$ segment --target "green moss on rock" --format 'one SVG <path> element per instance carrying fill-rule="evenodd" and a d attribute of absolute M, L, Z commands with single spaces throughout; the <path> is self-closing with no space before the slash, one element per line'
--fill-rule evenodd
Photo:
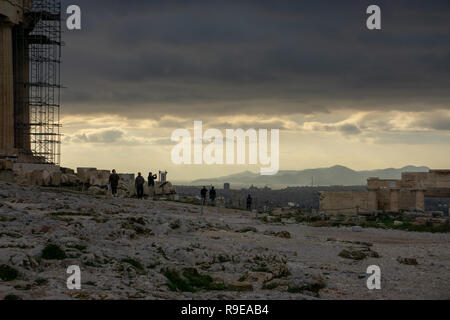
<path fill-rule="evenodd" d="M 15 269 L 7 265 L 0 265 L 0 279 L 4 281 L 12 281 L 18 278 L 19 272 Z"/>
<path fill-rule="evenodd" d="M 43 249 L 42 254 L 42 258 L 48 260 L 63 260 L 67 258 L 67 256 L 65 252 L 58 245 L 54 244 L 49 244 Z"/>

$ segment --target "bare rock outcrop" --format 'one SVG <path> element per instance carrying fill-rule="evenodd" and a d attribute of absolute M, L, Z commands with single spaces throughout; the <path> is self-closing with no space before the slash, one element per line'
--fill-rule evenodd
<path fill-rule="evenodd" d="M 156 201 L 104 196 L 104 187 L 92 186 L 98 194 L 49 189 L 0 182 L 0 299 L 13 295 L 25 299 L 285 299 L 350 299 L 384 299 L 433 298 L 448 299 L 449 261 L 445 256 L 450 249 L 448 234 L 436 234 L 366 228 L 360 233 L 350 232 L 345 228 L 314 228 L 301 223 L 273 223 L 253 218 L 246 212 L 214 207 L 204 207 L 202 216 L 199 206 L 168 201 Z M 369 291 L 361 274 L 365 274 L 368 265 L 380 265 L 389 289 L 382 292 Z M 67 268 L 71 265 L 78 265 L 82 273 L 82 291 L 67 291 Z M 397 261 L 398 257 L 417 257 L 421 264 L 417 267 L 403 264 L 406 260 Z"/>

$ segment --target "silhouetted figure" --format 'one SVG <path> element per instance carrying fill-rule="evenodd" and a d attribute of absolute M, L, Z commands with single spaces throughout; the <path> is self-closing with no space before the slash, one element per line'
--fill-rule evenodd
<path fill-rule="evenodd" d="M 249 194 L 246 201 L 247 206 L 247 210 L 251 210 L 252 206 L 252 200 L 253 202 L 251 195 Z"/>
<path fill-rule="evenodd" d="M 152 172 L 150 172 L 148 178 L 148 186 L 150 187 L 154 187 L 155 185 L 155 179 L 157 179 L 157 175 L 156 174 L 152 174 Z"/>
<path fill-rule="evenodd" d="M 211 191 L 210 189 L 209 194 L 210 201 L 212 205 L 215 205 L 216 193 L 216 191 L 214 187 L 211 187 Z"/>
<path fill-rule="evenodd" d="M 135 185 L 137 193 L 138 200 L 139 199 L 143 199 L 144 191 L 144 187 L 145 181 L 140 172 L 139 171 L 138 176 L 135 181 Z"/>
<path fill-rule="evenodd" d="M 117 195 L 118 184 L 120 179 L 119 175 L 117 174 L 115 168 L 114 170 L 113 168 L 112 173 L 109 178 L 109 183 L 111 187 L 112 195 L 115 196 Z"/>
<path fill-rule="evenodd" d="M 205 205 L 206 203 L 206 198 L 208 190 L 207 190 L 205 186 L 203 186 L 202 190 L 201 188 L 201 192 L 202 204 Z"/>

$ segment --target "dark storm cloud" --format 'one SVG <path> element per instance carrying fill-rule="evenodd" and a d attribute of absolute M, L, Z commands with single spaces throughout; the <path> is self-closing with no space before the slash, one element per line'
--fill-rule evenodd
<path fill-rule="evenodd" d="M 141 1 L 93 1 L 81 0 L 69 3 L 81 5 L 83 17 L 83 30 L 65 33 L 63 81 L 68 88 L 63 93 L 64 113 L 108 113 L 139 117 L 229 115 L 247 113 L 253 114 L 284 115 L 350 108 L 361 110 L 401 110 L 450 109 L 450 1 L 375 1 L 382 7 L 383 31 L 370 32 L 365 27 L 365 11 L 371 1 L 213 1 Z M 353 128 L 342 128 L 348 134 L 358 134 Z"/>
<path fill-rule="evenodd" d="M 361 130 L 355 125 L 350 124 L 346 124 L 339 127 L 338 130 L 345 135 L 357 135 L 361 133 Z"/>
<path fill-rule="evenodd" d="M 316 131 L 333 132 L 338 132 L 344 135 L 345 136 L 351 136 L 358 135 L 362 133 L 362 131 L 357 125 L 351 124 L 326 124 L 318 123 L 312 126 L 312 130 Z"/>
<path fill-rule="evenodd" d="M 440 131 L 450 131 L 450 115 L 431 115 L 429 116 L 425 116 L 415 122 L 416 127 L 417 126 Z"/>

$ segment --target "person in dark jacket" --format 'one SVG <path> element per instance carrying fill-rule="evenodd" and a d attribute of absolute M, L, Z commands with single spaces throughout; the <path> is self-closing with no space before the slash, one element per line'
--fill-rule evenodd
<path fill-rule="evenodd" d="M 111 187 L 113 197 L 117 195 L 117 191 L 118 185 L 120 178 L 118 174 L 117 175 L 115 168 L 114 170 L 113 168 L 112 173 L 109 178 L 109 183 Z"/>
<path fill-rule="evenodd" d="M 202 190 L 201 188 L 201 192 L 202 204 L 205 205 L 206 203 L 206 198 L 208 190 L 207 190 L 205 186 L 203 186 Z"/>
<path fill-rule="evenodd" d="M 135 181 L 135 185 L 137 193 L 138 200 L 139 199 L 143 199 L 144 191 L 144 187 L 145 181 L 140 172 L 139 171 L 138 176 Z"/>
<path fill-rule="evenodd" d="M 216 191 L 214 187 L 211 187 L 210 192 L 209 190 L 209 195 L 210 201 L 212 205 L 215 205 L 216 193 Z"/>
<path fill-rule="evenodd" d="M 250 194 L 249 194 L 247 198 L 247 210 L 251 210 L 252 206 L 252 198 Z"/>

